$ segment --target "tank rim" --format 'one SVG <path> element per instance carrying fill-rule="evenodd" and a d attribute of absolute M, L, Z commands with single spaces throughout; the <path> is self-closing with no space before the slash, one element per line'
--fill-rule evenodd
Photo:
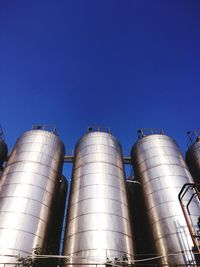
<path fill-rule="evenodd" d="M 59 143 L 60 143 L 63 148 L 65 154 L 65 146 L 63 142 L 60 138 L 59 136 L 52 132 L 51 132 L 44 130 L 38 129 L 36 130 L 30 130 L 25 132 L 20 135 L 16 141 L 16 145 L 18 143 L 20 139 L 27 135 L 34 134 L 32 133 L 37 134 L 41 134 L 45 135 L 43 134 L 50 136 L 48 137 L 55 140 Z"/>
<path fill-rule="evenodd" d="M 76 151 L 78 147 L 82 140 L 83 140 L 89 136 L 87 135 L 93 135 L 95 136 L 102 135 L 111 137 L 117 144 L 119 147 L 122 154 L 122 147 L 120 142 L 114 135 L 110 133 L 97 131 L 92 131 L 94 132 L 88 132 L 79 138 L 77 142 L 76 143 L 74 151 Z"/>
<path fill-rule="evenodd" d="M 139 144 L 140 143 L 144 142 L 144 139 L 162 137 L 159 139 L 163 139 L 167 138 L 172 141 L 178 146 L 176 142 L 171 136 L 164 134 L 152 134 L 145 136 L 137 140 L 133 145 L 131 149 L 131 150 L 130 154 L 132 158 L 134 156 L 132 155 L 136 152 L 134 151 Z"/>

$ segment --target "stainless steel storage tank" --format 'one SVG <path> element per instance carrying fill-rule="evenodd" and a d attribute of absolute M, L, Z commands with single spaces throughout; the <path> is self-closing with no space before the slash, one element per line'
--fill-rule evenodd
<path fill-rule="evenodd" d="M 188 150 L 186 154 L 186 162 L 193 177 L 196 183 L 200 183 L 200 131 L 197 131 L 196 130 L 188 132 L 189 141 L 188 146 Z"/>
<path fill-rule="evenodd" d="M 9 255 L 13 256 L 18 255 L 25 257 L 34 251 L 39 250 L 44 254 L 48 230 L 48 228 L 52 213 L 52 207 L 61 172 L 64 155 L 64 146 L 56 134 L 45 130 L 41 127 L 37 127 L 33 130 L 29 131 L 23 134 L 17 141 L 2 176 L 0 184 L 0 266 L 3 266 L 3 262 L 11 263 L 17 260 L 13 257 L 7 257 L 1 255 Z"/>
<path fill-rule="evenodd" d="M 70 256 L 70 263 L 82 264 L 96 263 L 104 265 L 108 261 L 125 260 L 126 257 L 130 263 L 133 258 L 133 249 L 131 229 L 130 225 L 125 182 L 125 177 L 123 164 L 121 147 L 118 141 L 109 132 L 93 131 L 90 127 L 90 131 L 78 141 L 75 150 L 75 156 L 70 194 L 69 206 L 67 218 L 67 230 L 65 234 L 64 249 L 64 255 Z"/>
<path fill-rule="evenodd" d="M 152 135 L 145 134 L 143 130 L 140 130 L 140 140 L 133 146 L 131 155 L 135 174 L 135 176 L 139 178 L 141 182 L 146 205 L 148 218 L 149 218 L 153 236 L 153 241 L 156 247 L 157 255 L 161 257 L 161 263 L 167 266 L 174 265 L 196 263 L 192 252 L 193 246 L 192 240 L 187 227 L 178 199 L 178 194 L 185 183 L 192 182 L 192 178 L 189 172 L 177 145 L 172 139 L 161 132 L 160 134 L 156 134 L 151 130 Z M 196 228 L 198 219 L 200 213 L 200 209 L 197 201 L 193 203 L 191 210 L 190 211 Z M 186 201 L 190 200 L 191 194 L 189 191 Z"/>

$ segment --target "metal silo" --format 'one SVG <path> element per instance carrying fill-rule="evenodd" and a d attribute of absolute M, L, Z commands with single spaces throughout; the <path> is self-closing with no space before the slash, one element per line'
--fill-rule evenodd
<path fill-rule="evenodd" d="M 198 131 L 194 130 L 187 133 L 189 138 L 188 146 L 188 150 L 186 154 L 186 161 L 190 171 L 196 183 L 200 183 L 200 131 Z"/>
<path fill-rule="evenodd" d="M 67 220 L 67 229 L 65 235 L 64 246 L 64 250 L 63 254 L 69 256 L 70 263 L 82 264 L 94 264 L 105 265 L 106 262 L 129 261 L 133 260 L 133 251 L 132 238 L 127 201 L 124 170 L 122 156 L 121 146 L 114 136 L 111 135 L 109 131 L 105 132 L 89 128 L 89 132 L 80 139 L 77 144 L 75 150 L 75 155 L 72 178 L 68 213 Z"/>
<path fill-rule="evenodd" d="M 183 185 L 192 182 L 192 178 L 187 168 L 177 144 L 169 137 L 164 135 L 163 131 L 159 132 L 155 132 L 151 128 L 150 133 L 143 130 L 139 130 L 139 141 L 133 146 L 131 155 L 135 174 L 140 180 L 142 185 L 143 194 L 154 242 L 158 258 L 160 257 L 160 263 L 166 266 L 182 264 L 183 265 L 195 264 L 194 256 L 192 252 L 193 244 L 189 231 L 178 200 L 178 195 Z M 200 210 L 198 202 L 197 201 L 193 203 L 190 211 L 196 228 Z M 191 198 L 192 193 L 188 192 L 187 201 Z"/>
<path fill-rule="evenodd" d="M 15 262 L 15 256 L 25 257 L 29 255 L 33 252 L 39 252 L 44 253 L 47 239 L 49 223 L 51 220 L 53 203 L 58 184 L 60 178 L 64 154 L 64 146 L 56 134 L 55 131 L 51 132 L 44 130 L 45 128 L 41 126 L 37 126 L 32 130 L 25 133 L 17 140 L 1 179 L 0 186 L 0 263 L 6 262 L 9 263 Z"/>

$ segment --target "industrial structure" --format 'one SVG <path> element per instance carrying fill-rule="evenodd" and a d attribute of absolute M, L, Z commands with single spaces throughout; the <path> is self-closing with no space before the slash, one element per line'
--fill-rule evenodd
<path fill-rule="evenodd" d="M 97 127 L 90 127 L 85 135 L 78 140 L 73 154 L 65 154 L 65 148 L 54 127 L 36 125 L 29 131 L 21 135 L 17 141 L 11 153 L 7 157 L 7 146 L 1 130 L 0 137 L 0 267 L 52 267 L 75 266 L 80 267 L 92 266 L 96 267 L 103 266 L 157 267 L 162 266 L 171 267 L 186 266 L 195 267 L 200 266 L 200 138 L 197 131 L 189 132 L 189 143 L 186 160 L 188 168 L 177 144 L 172 138 L 164 134 L 163 130 L 149 129 L 139 129 L 138 134 L 138 140 L 133 146 L 130 157 L 123 157 L 120 143 L 111 133 L 109 129 L 104 129 Z M 66 179 L 62 174 L 63 164 L 72 164 L 72 176 L 70 184 L 69 200 L 66 201 L 68 184 Z M 129 164 L 134 169 L 131 177 L 125 178 L 124 164 Z"/>
<path fill-rule="evenodd" d="M 127 197 L 125 183 L 125 178 L 122 155 L 121 147 L 119 143 L 109 132 L 95 131 L 92 128 L 88 133 L 80 139 L 76 145 L 69 203 L 69 208 L 67 222 L 67 228 L 64 245 L 64 255 L 70 255 L 70 262 L 75 263 L 86 263 L 97 262 L 102 263 L 108 261 L 123 261 L 126 259 L 127 263 L 133 262 L 133 242 L 130 224 Z"/>
<path fill-rule="evenodd" d="M 139 140 L 134 146 L 131 154 L 135 175 L 141 182 L 143 197 L 145 203 L 148 220 L 152 236 L 152 243 L 155 247 L 155 251 L 156 255 L 162 255 L 160 261 L 160 265 L 184 265 L 195 264 L 195 258 L 192 251 L 194 245 L 185 219 L 179 202 L 177 197 L 183 185 L 187 183 L 192 183 L 193 181 L 179 149 L 176 143 L 169 137 L 164 135 L 163 131 L 159 132 L 152 132 L 141 130 L 139 132 Z M 197 224 L 200 213 L 199 202 L 196 198 L 194 204 L 191 210 L 191 215 L 197 229 Z M 190 199 L 192 195 L 192 191 L 188 191 L 186 201 Z"/>
<path fill-rule="evenodd" d="M 43 128 L 36 127 L 32 130 L 25 133 L 17 140 L 2 175 L 0 183 L 0 266 L 4 266 L 3 263 L 16 263 L 16 256 L 25 257 L 33 252 L 45 254 L 51 222 L 54 215 L 52 213 L 61 175 L 64 152 L 64 146 L 54 131 L 52 132 L 47 131 Z"/>
<path fill-rule="evenodd" d="M 196 183 L 200 183 L 200 131 L 194 130 L 195 131 L 190 131 L 187 133 L 189 138 L 188 145 L 188 150 L 186 154 L 186 161 L 192 175 Z"/>

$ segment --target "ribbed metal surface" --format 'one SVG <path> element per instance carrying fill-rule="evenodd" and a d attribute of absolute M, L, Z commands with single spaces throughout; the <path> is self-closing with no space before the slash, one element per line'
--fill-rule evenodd
<path fill-rule="evenodd" d="M 115 257 L 122 261 L 125 254 L 129 259 L 133 259 L 133 251 L 132 238 L 127 201 L 124 172 L 122 160 L 121 148 L 117 140 L 111 134 L 100 132 L 92 132 L 85 135 L 78 143 L 75 150 L 75 157 L 70 195 L 67 225 L 67 230 L 65 235 L 64 248 L 64 255 L 68 255 L 72 257 L 70 262 L 77 263 L 105 263 L 107 259 L 114 261 Z"/>
<path fill-rule="evenodd" d="M 165 266 L 180 264 L 188 264 L 194 261 L 193 253 L 191 252 L 193 245 L 178 199 L 178 194 L 184 183 L 192 182 L 192 178 L 188 170 L 177 145 L 172 139 L 164 135 L 156 135 L 145 136 L 136 143 L 132 150 L 132 158 L 135 174 L 135 176 L 140 178 L 142 185 L 143 192 L 147 209 L 147 214 L 150 221 L 150 225 L 153 236 L 153 241 L 156 247 L 157 255 L 162 256 L 161 263 L 167 265 Z M 191 215 L 196 227 L 197 220 L 200 213 L 200 210 L 197 202 L 194 202 L 190 209 Z M 190 192 L 185 200 L 188 201 L 191 196 Z"/>
<path fill-rule="evenodd" d="M 10 157 L 6 168 L 3 173 L 0 184 L 0 255 L 15 255 L 26 256 L 36 248 L 39 248 L 43 254 L 45 250 L 45 243 L 47 236 L 47 232 L 51 216 L 54 196 L 58 186 L 58 182 L 61 175 L 61 170 L 64 154 L 64 147 L 62 143 L 55 134 L 42 130 L 34 130 L 25 133 L 18 139 Z M 0 262 L 12 262 L 15 258 L 5 257 L 0 257 Z"/>
<path fill-rule="evenodd" d="M 198 138 L 194 144 L 189 148 L 186 154 L 186 161 L 190 171 L 196 183 L 200 183 L 200 138 Z"/>

